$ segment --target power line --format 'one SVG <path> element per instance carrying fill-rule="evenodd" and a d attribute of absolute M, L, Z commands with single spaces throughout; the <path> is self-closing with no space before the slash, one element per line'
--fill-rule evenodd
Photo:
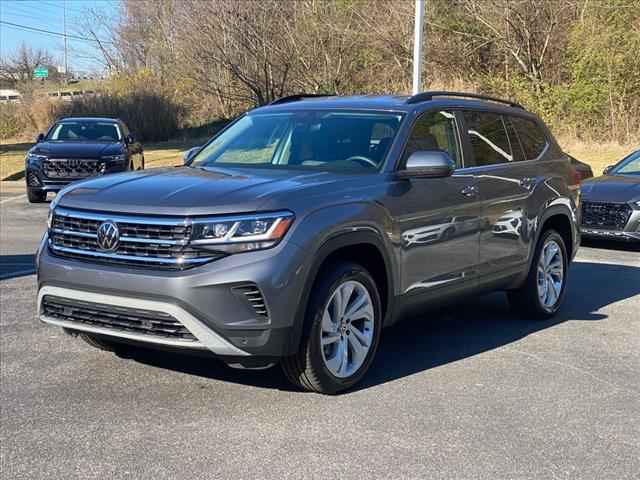
<path fill-rule="evenodd" d="M 77 35 L 69 34 L 66 35 L 63 33 L 33 27 L 0 20 L 0 24 L 3 24 L 7 26 L 24 30 L 57 36 L 62 37 L 66 37 L 71 39 L 89 42 L 100 43 L 113 44 L 114 42 L 106 40 L 85 37 Z"/>

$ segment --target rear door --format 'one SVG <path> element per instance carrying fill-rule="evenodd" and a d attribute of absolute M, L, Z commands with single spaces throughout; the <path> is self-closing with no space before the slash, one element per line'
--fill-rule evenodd
<path fill-rule="evenodd" d="M 531 241 L 534 217 L 527 210 L 528 200 L 534 190 L 537 179 L 533 177 L 535 170 L 527 166 L 521 145 L 508 118 L 497 112 L 487 111 L 463 111 L 463 117 L 467 143 L 473 167 L 468 170 L 477 177 L 482 205 L 483 226 L 480 236 L 479 276 L 508 274 L 512 271 L 519 270 L 528 257 L 529 245 Z"/>
<path fill-rule="evenodd" d="M 462 172 L 463 162 L 462 149 L 456 115 L 448 111 L 428 111 L 420 116 L 415 123 L 403 155 L 403 164 L 413 152 L 421 150 L 439 150 L 446 151 L 459 168 L 452 176 L 445 178 L 414 178 L 400 181 L 397 186 L 397 195 L 391 196 L 388 206 L 395 218 L 401 244 L 402 293 L 413 295 L 430 294 L 443 288 L 470 285 L 475 279 L 479 253 L 479 225 L 481 209 L 474 175 Z"/>

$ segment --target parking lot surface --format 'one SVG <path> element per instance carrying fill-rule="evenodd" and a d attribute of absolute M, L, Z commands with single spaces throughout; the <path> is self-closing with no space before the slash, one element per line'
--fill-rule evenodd
<path fill-rule="evenodd" d="M 257 372 L 231 370 L 215 360 L 162 353 L 140 353 L 123 358 L 96 350 L 36 320 L 33 254 L 44 230 L 48 205 L 28 205 L 23 195 L 3 193 L 0 197 L 0 339 L 1 387 L 0 440 L 2 477 L 7 479 L 70 478 L 402 478 L 521 479 L 529 478 L 638 479 L 640 461 L 640 249 L 609 244 L 591 244 L 582 248 L 571 270 L 565 305 L 556 319 L 537 323 L 513 317 L 502 294 L 480 297 L 406 321 L 383 332 L 380 350 L 370 372 L 358 388 L 336 398 L 292 391 L 278 368 Z"/>

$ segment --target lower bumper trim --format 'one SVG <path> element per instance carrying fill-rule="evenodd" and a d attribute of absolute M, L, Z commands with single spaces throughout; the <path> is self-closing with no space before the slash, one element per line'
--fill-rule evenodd
<path fill-rule="evenodd" d="M 583 237 L 594 238 L 617 240 L 630 241 L 636 240 L 640 241 L 640 232 L 614 231 L 607 230 L 589 229 L 583 227 L 581 231 Z"/>
<path fill-rule="evenodd" d="M 194 349 L 207 349 L 217 355 L 224 356 L 249 356 L 250 354 L 238 348 L 209 328 L 187 311 L 176 305 L 169 303 L 151 300 L 102 294 L 52 286 L 43 286 L 38 293 L 38 312 L 40 320 L 49 324 L 80 331 L 127 339 L 147 343 Z M 112 329 L 49 317 L 42 313 L 42 304 L 45 294 L 75 300 L 154 311 L 164 312 L 171 315 L 181 323 L 199 341 L 196 342 L 170 338 L 165 338 L 125 331 L 119 331 Z"/>

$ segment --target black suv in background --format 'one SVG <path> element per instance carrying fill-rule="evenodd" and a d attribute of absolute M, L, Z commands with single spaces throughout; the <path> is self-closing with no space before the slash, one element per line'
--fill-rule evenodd
<path fill-rule="evenodd" d="M 144 169 L 143 147 L 134 138 L 125 124 L 120 119 L 104 118 L 64 118 L 55 123 L 45 134 L 38 135 L 35 145 L 28 151 L 25 161 L 25 175 L 29 202 L 33 203 L 46 201 L 47 192 L 56 192 L 71 182 L 89 177 L 111 173 Z"/>
<path fill-rule="evenodd" d="M 335 393 L 358 383 L 373 362 L 383 328 L 393 324 L 408 313 L 441 302 L 495 290 L 507 291 L 511 305 L 526 317 L 548 318 L 557 312 L 564 297 L 569 266 L 579 246 L 579 190 L 571 163 L 540 119 L 517 104 L 491 98 L 447 92 L 428 92 L 414 96 L 288 97 L 243 115 L 203 146 L 188 152 L 184 167 L 123 174 L 83 181 L 64 190 L 51 204 L 49 228 L 38 251 L 38 311 L 41 321 L 61 327 L 99 349 L 116 350 L 128 345 L 214 353 L 231 367 L 261 369 L 280 362 L 287 377 L 301 388 L 326 393 Z"/>

